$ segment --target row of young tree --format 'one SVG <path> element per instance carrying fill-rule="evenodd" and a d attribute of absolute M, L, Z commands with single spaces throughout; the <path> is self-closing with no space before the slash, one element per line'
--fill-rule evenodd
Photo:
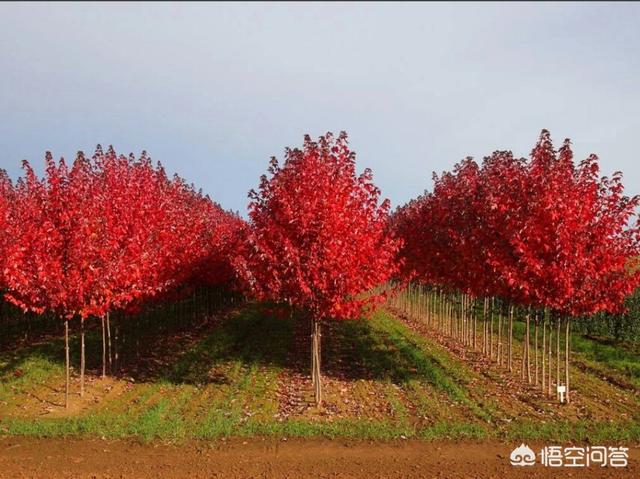
<path fill-rule="evenodd" d="M 640 342 L 640 312 L 640 288 L 624 301 L 624 311 L 620 313 L 613 313 L 605 311 L 589 316 L 584 317 L 575 323 L 575 331 L 588 336 L 595 337 L 606 340 L 631 342 L 636 343 Z"/>
<path fill-rule="evenodd" d="M 80 153 L 71 167 L 47 154 L 45 176 L 40 180 L 26 161 L 23 176 L 13 185 L 5 173 L 0 173 L 0 256 L 2 264 L 0 283 L 5 299 L 26 311 L 52 314 L 65 322 L 67 380 L 66 395 L 68 404 L 69 374 L 68 321 L 79 317 L 81 333 L 81 395 L 84 382 L 84 321 L 90 317 L 103 319 L 103 344 L 109 344 L 109 355 L 103 345 L 103 374 L 110 356 L 110 312 L 119 311 L 119 316 L 185 293 L 199 286 L 224 286 L 256 299 L 285 303 L 300 313 L 295 316 L 309 321 L 312 331 L 312 375 L 317 404 L 322 403 L 320 369 L 321 322 L 329 318 L 358 318 L 384 298 L 367 292 L 392 278 L 397 272 L 396 257 L 400 244 L 389 231 L 389 200 L 381 201 L 370 170 L 357 174 L 354 153 L 349 150 L 346 133 L 336 137 L 327 133 L 316 142 L 306 137 L 302 149 L 288 149 L 282 166 L 273 158 L 267 175 L 261 179 L 258 191 L 250 192 L 249 223 L 225 211 L 177 177 L 168 179 L 162 167 L 153 165 L 145 153 L 140 158 L 117 156 L 111 148 L 105 153 L 99 148 L 91 160 Z"/>
<path fill-rule="evenodd" d="M 534 320 L 536 342 L 538 325 L 542 326 L 544 334 L 553 321 L 558 341 L 562 322 L 566 341 L 566 383 L 568 399 L 570 320 L 603 312 L 619 313 L 624 309 L 624 301 L 637 287 L 640 281 L 638 264 L 640 234 L 637 226 L 631 226 L 640 198 L 624 196 L 620 172 L 609 178 L 600 176 L 597 157 L 593 155 L 576 165 L 568 139 L 555 151 L 548 131 L 543 130 L 529 159 L 515 158 L 510 151 L 497 151 L 479 164 L 469 157 L 456 165 L 453 171 L 434 177 L 434 189 L 398 209 L 393 218 L 394 230 L 403 243 L 401 252 L 403 277 L 439 291 L 438 301 L 445 303 L 452 295 L 462 295 L 462 332 L 466 332 L 464 319 L 478 301 L 482 302 L 482 325 L 486 327 L 489 307 L 497 301 L 505 307 L 503 315 L 508 318 L 508 369 L 512 369 L 512 335 L 514 308 L 521 312 L 526 324 L 523 358 L 529 371 L 530 321 Z M 474 337 L 472 347 L 476 347 L 476 322 L 467 329 Z M 452 322 L 457 317 L 448 315 Z"/>
<path fill-rule="evenodd" d="M 64 322 L 66 361 L 66 404 L 69 396 L 69 321 L 79 318 L 81 345 L 80 388 L 84 394 L 85 353 L 84 340 L 85 321 L 89 318 L 101 318 L 103 342 L 103 375 L 106 369 L 106 344 L 111 344 L 110 313 L 117 311 L 132 312 L 151 302 L 183 295 L 197 287 L 226 284 L 233 280 L 234 274 L 229 259 L 247 224 L 239 217 L 226 211 L 178 177 L 169 178 L 160 164 L 154 165 L 144 152 L 140 158 L 118 156 L 111 147 L 105 152 L 98 146 L 94 156 L 88 159 L 80 152 L 70 166 L 62 159 L 56 162 L 50 153 L 46 154 L 44 178 L 38 177 L 27 161 L 23 165 L 24 174 L 13 184 L 4 171 L 0 173 L 0 286 L 6 300 L 25 311 L 53 315 Z"/>
<path fill-rule="evenodd" d="M 274 158 L 257 191 L 250 191 L 249 222 L 221 209 L 178 177 L 168 178 L 161 166 L 154 166 L 144 153 L 140 159 L 99 151 L 89 160 L 80 153 L 71 168 L 47 155 L 45 179 L 39 179 L 28 165 L 14 186 L 5 174 L 0 174 L 0 237 L 1 285 L 8 300 L 25 310 L 57 314 L 67 326 L 70 318 L 102 317 L 108 320 L 109 312 L 130 310 L 203 285 L 226 285 L 256 299 L 288 304 L 310 326 L 312 375 L 316 402 L 321 405 L 321 324 L 328 319 L 353 319 L 364 316 L 387 297 L 389 290 L 380 285 L 419 283 L 430 290 L 432 318 L 443 321 L 455 295 L 463 310 L 477 310 L 477 303 L 507 305 L 513 319 L 514 306 L 537 317 L 571 317 L 619 309 L 640 278 L 632 262 L 638 255 L 638 229 L 627 227 L 639 200 L 623 196 L 620 174 L 600 179 L 595 155 L 575 166 L 568 141 L 556 153 L 545 131 L 529 160 L 516 159 L 508 152 L 496 152 L 479 166 L 470 158 L 457 165 L 454 171 L 435 178 L 435 189 L 391 214 L 388 200 L 382 201 L 369 169 L 359 174 L 345 134 L 321 136 L 316 142 L 306 136 L 302 149 L 287 149 L 282 165 Z M 475 342 L 476 326 L 464 320 L 460 330 Z"/>

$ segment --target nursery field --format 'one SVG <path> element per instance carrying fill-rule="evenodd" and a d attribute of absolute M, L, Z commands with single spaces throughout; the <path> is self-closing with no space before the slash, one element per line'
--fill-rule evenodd
<path fill-rule="evenodd" d="M 146 323 L 159 326 L 149 330 L 140 316 L 135 324 L 146 329 L 143 342 L 130 338 L 128 351 L 122 344 L 119 370 L 102 379 L 100 329 L 90 327 L 86 336 L 88 362 L 86 392 L 80 398 L 77 369 L 73 369 L 69 409 L 65 407 L 64 341 L 62 335 L 35 335 L 0 353 L 0 477 L 311 477 L 362 478 L 367 477 L 556 477 L 571 471 L 543 468 L 515 468 L 509 464 L 509 452 L 522 441 L 535 448 L 553 444 L 612 445 L 629 447 L 629 466 L 623 469 L 582 468 L 580 477 L 632 477 L 637 474 L 640 437 L 640 404 L 638 400 L 638 351 L 631 346 L 573 335 L 572 367 L 573 395 L 571 404 L 560 404 L 514 373 L 428 327 L 427 323 L 389 307 L 379 309 L 370 320 L 328 322 L 322 331 L 324 405 L 317 409 L 308 369 L 311 325 L 265 304 L 236 304 L 207 312 L 187 303 L 151 313 Z M 514 323 L 514 357 L 518 360 L 524 335 L 524 324 Z M 71 336 L 71 357 L 78 358 L 78 336 Z M 171 314 L 183 319 L 172 323 Z"/>
<path fill-rule="evenodd" d="M 83 12 L 0 12 L 10 33 L 0 47 L 3 118 L 0 181 L 0 477 L 93 478 L 380 478 L 640 477 L 640 183 L 633 172 L 630 112 L 638 98 L 626 84 L 639 66 L 623 57 L 637 35 L 638 12 L 547 12 L 476 9 L 467 16 L 447 5 L 403 19 L 391 13 L 335 10 L 322 23 L 318 5 L 282 15 L 256 7 L 248 11 L 182 12 L 172 6 L 125 13 Z M 592 48 L 576 40 L 576 32 L 591 32 L 587 18 L 615 29 Z M 111 14 L 109 36 L 92 25 Z"/>
<path fill-rule="evenodd" d="M 97 330 L 87 332 L 88 375 L 85 395 L 72 394 L 68 410 L 64 406 L 64 346 L 62 338 L 47 338 L 4 352 L 0 357 L 0 433 L 5 436 L 127 438 L 181 442 L 186 440 L 273 436 L 277 438 L 310 437 L 388 440 L 479 439 L 639 443 L 640 439 L 640 410 L 637 368 L 640 358 L 637 351 L 574 335 L 572 367 L 573 395 L 571 404 L 560 404 L 506 369 L 427 328 L 424 322 L 407 318 L 388 309 L 381 309 L 369 320 L 327 322 L 322 333 L 324 405 L 316 408 L 308 370 L 310 329 L 305 322 L 274 314 L 271 308 L 258 304 L 236 305 L 197 321 L 193 327 L 145 336 L 145 342 L 115 374 L 101 379 L 99 359 L 100 337 Z M 517 321 L 514 328 L 514 353 L 516 357 L 523 327 Z M 72 374 L 72 391 L 77 392 L 77 374 Z"/>

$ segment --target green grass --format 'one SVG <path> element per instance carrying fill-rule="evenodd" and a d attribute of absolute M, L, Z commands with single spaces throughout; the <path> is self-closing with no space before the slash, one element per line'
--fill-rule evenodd
<path fill-rule="evenodd" d="M 63 385 L 62 345 L 59 341 L 0 356 L 0 434 L 47 437 L 70 436 L 95 436 L 111 438 L 134 437 L 144 441 L 160 440 L 213 439 L 231 436 L 325 437 L 370 439 L 417 438 L 425 440 L 471 438 L 574 440 L 640 440 L 640 425 L 634 422 L 536 421 L 525 419 L 504 421 L 500 404 L 483 389 L 483 381 L 477 372 L 436 343 L 415 332 L 386 312 L 378 311 L 370 321 L 342 321 L 334 326 L 323 351 L 325 366 L 342 353 L 348 364 L 348 379 L 375 394 L 378 400 L 390 406 L 385 415 L 353 416 L 329 418 L 308 413 L 281 420 L 276 417 L 279 410 L 278 383 L 290 373 L 290 351 L 294 342 L 294 324 L 292 319 L 278 319 L 262 314 L 260 306 L 249 306 L 210 331 L 163 369 L 152 382 L 132 384 L 129 390 L 77 415 L 66 417 L 37 417 L 3 413 L 22 402 L 28 393 L 45 384 Z M 613 354 L 605 349 L 590 349 L 589 340 L 574 342 L 574 348 L 597 366 L 611 368 Z M 516 338 L 521 334 L 521 325 L 516 324 Z M 632 361 L 627 356 L 619 361 Z"/>
<path fill-rule="evenodd" d="M 13 395 L 23 393 L 53 378 L 62 378 L 64 374 L 63 366 L 56 358 L 64 353 L 62 341 L 53 341 L 49 343 L 40 345 L 9 354 L 0 357 L 0 401 L 8 401 Z"/>
<path fill-rule="evenodd" d="M 605 342 L 595 339 L 585 337 L 580 335 L 574 334 L 572 337 L 572 349 L 574 353 L 578 353 L 580 358 L 589 366 L 604 373 L 609 373 L 632 382 L 636 388 L 640 389 L 640 354 L 628 349 L 617 347 L 609 342 Z"/>
<path fill-rule="evenodd" d="M 617 342 L 611 339 L 588 337 L 579 332 L 571 330 L 571 343 L 572 359 L 577 360 L 595 373 L 616 379 L 640 389 L 640 349 L 635 345 L 623 341 Z M 526 330 L 526 323 L 517 313 L 513 325 L 513 339 L 519 345 L 524 341 Z M 477 326 L 477 339 L 481 342 L 482 324 L 478 319 Z M 483 311 L 480 302 L 476 306 L 476 313 L 480 319 Z M 533 345 L 534 324 L 532 319 L 530 325 L 531 340 Z M 564 326 L 562 326 L 561 337 L 561 349 L 564 350 Z M 503 317 L 504 328 L 505 334 L 508 330 L 508 317 Z M 494 319 L 494 331 L 497 331 L 498 315 Z M 554 349 L 555 355 L 555 335 L 557 331 L 554 327 L 553 333 Z M 541 347 L 542 332 L 539 331 L 539 342 Z M 574 319 L 571 324 L 575 324 L 580 319 Z M 506 344 L 506 335 L 503 339 L 503 344 Z"/>
<path fill-rule="evenodd" d="M 576 364 L 588 369 L 595 374 L 607 376 L 629 384 L 640 389 L 640 353 L 622 344 L 618 344 L 611 340 L 602 340 L 585 336 L 572 330 L 571 335 L 571 344 L 572 360 Z M 518 318 L 514 319 L 513 330 L 514 341 L 518 348 L 524 340 L 526 333 L 526 323 Z M 561 354 L 564 354 L 564 324 L 561 331 Z M 530 325 L 530 336 L 533 349 L 534 327 L 533 320 Z M 556 335 L 557 329 L 553 328 L 553 351 L 555 355 Z M 481 334 L 482 323 L 478 322 L 478 335 Z M 542 334 L 539 330 L 539 347 L 541 347 Z"/>

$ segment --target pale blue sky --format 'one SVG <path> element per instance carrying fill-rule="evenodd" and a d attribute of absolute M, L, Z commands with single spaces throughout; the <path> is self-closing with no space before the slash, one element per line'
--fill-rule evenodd
<path fill-rule="evenodd" d="M 334 4 L 325 4 L 0 4 L 0 166 L 16 177 L 22 158 L 41 166 L 45 149 L 71 158 L 79 148 L 91 153 L 96 143 L 113 144 L 120 153 L 149 151 L 153 158 L 200 187 L 227 208 L 245 212 L 248 190 L 256 185 L 272 154 L 281 157 L 285 146 L 299 146 L 305 133 L 347 130 L 360 167 L 371 166 L 377 183 L 396 206 L 431 187 L 431 171 L 448 169 L 467 154 L 480 158 L 496 149 L 511 149 L 518 155 L 527 155 L 542 128 L 548 128 L 557 142 L 571 136 L 579 160 L 591 152 L 599 154 L 604 172 L 624 171 L 628 193 L 640 193 L 640 4 L 615 4 Z"/>

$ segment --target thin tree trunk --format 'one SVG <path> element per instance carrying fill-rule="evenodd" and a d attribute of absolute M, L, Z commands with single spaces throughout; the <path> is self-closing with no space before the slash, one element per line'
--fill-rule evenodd
<path fill-rule="evenodd" d="M 449 300 L 449 293 L 444 293 L 444 304 L 443 306 L 444 310 L 444 314 L 443 333 L 451 335 L 451 315 L 450 310 L 451 304 Z"/>
<path fill-rule="evenodd" d="M 526 319 L 527 323 L 526 324 L 526 360 L 527 380 L 530 385 L 532 379 L 531 372 L 530 349 L 530 312 L 528 312 Z"/>
<path fill-rule="evenodd" d="M 548 375 L 547 380 L 548 384 L 547 393 L 550 398 L 552 395 L 552 355 L 553 345 L 552 341 L 553 329 L 553 325 L 550 320 L 549 324 L 548 347 Z"/>
<path fill-rule="evenodd" d="M 65 319 L 65 366 L 66 374 L 65 397 L 65 408 L 69 408 L 69 400 L 70 378 L 70 366 L 69 343 L 69 328 L 68 321 L 69 320 Z"/>
<path fill-rule="evenodd" d="M 526 339 L 526 323 L 527 319 L 525 317 L 525 333 L 523 334 L 522 347 L 522 352 L 520 364 L 521 368 L 521 379 L 523 380 L 525 379 L 526 359 L 526 350 L 527 346 Z"/>
<path fill-rule="evenodd" d="M 442 333 L 445 335 L 449 333 L 449 322 L 448 324 L 449 316 L 449 301 L 448 303 L 449 298 L 447 293 L 443 293 L 443 298 L 442 313 L 443 313 L 442 320 Z"/>
<path fill-rule="evenodd" d="M 444 332 L 444 303 L 443 291 L 439 289 L 438 298 L 439 296 L 438 309 L 437 307 L 438 313 L 438 323 L 439 331 L 442 335 Z"/>
<path fill-rule="evenodd" d="M 106 376 L 106 336 L 105 319 L 104 315 L 101 316 L 102 336 L 102 378 L 104 379 Z"/>
<path fill-rule="evenodd" d="M 512 352 L 513 330 L 513 316 L 514 308 L 512 304 L 509 309 L 509 325 L 508 348 L 508 369 L 511 373 L 512 369 Z"/>
<path fill-rule="evenodd" d="M 454 308 L 455 320 L 458 338 L 462 343 L 464 345 L 466 345 L 465 324 L 464 295 L 460 295 L 459 300 L 454 303 L 457 307 L 459 304 L 459 308 Z"/>
<path fill-rule="evenodd" d="M 459 340 L 461 341 L 463 345 L 466 345 L 465 326 L 464 295 L 459 295 L 459 301 L 454 297 L 454 321 L 456 325 L 457 332 Z"/>
<path fill-rule="evenodd" d="M 317 376 L 320 380 L 321 376 L 322 352 L 322 340 L 321 327 L 321 323 L 319 320 L 318 325 L 318 354 L 317 352 L 318 360 L 318 374 Z M 322 392 L 320 388 L 320 395 L 322 401 Z M 318 383 L 321 384 L 321 382 Z"/>
<path fill-rule="evenodd" d="M 449 332 L 448 323 L 449 316 L 448 315 L 449 309 L 448 294 L 443 292 L 442 295 L 443 304 L 442 305 L 442 332 L 445 336 Z"/>
<path fill-rule="evenodd" d="M 85 382 L 85 337 L 84 318 L 80 317 L 81 331 L 81 354 L 80 377 L 80 396 L 82 397 L 84 396 Z"/>
<path fill-rule="evenodd" d="M 558 316 L 557 320 L 557 324 L 556 345 L 556 386 L 560 385 L 560 338 L 561 330 L 560 319 Z"/>
<path fill-rule="evenodd" d="M 467 297 L 463 293 L 461 300 L 461 314 L 462 322 L 463 344 L 467 346 L 471 345 L 470 344 L 469 337 L 470 326 L 469 328 L 469 320 L 467 312 Z"/>
<path fill-rule="evenodd" d="M 315 365 L 316 355 L 316 347 L 315 340 L 316 342 L 315 331 L 315 322 L 313 318 L 310 318 L 311 328 L 311 358 L 310 356 L 311 364 L 311 373 L 312 385 L 315 391 L 316 377 L 316 369 Z"/>
<path fill-rule="evenodd" d="M 488 336 L 487 331 L 488 324 L 487 322 L 488 298 L 485 297 L 483 301 L 483 343 L 482 353 L 486 356 L 488 348 L 487 340 Z"/>
<path fill-rule="evenodd" d="M 543 315 L 542 328 L 543 333 L 542 342 L 541 368 L 542 369 L 541 386 L 542 391 L 543 395 L 546 392 L 545 387 L 545 377 L 546 369 L 545 371 L 546 364 L 545 366 L 546 343 L 546 321 Z"/>
<path fill-rule="evenodd" d="M 489 355 L 490 359 L 493 359 L 493 349 L 494 351 L 493 345 L 494 341 L 493 340 L 493 328 L 494 314 L 495 298 L 492 297 L 491 300 L 490 320 L 489 333 Z"/>
<path fill-rule="evenodd" d="M 460 327 L 459 329 L 460 335 L 463 345 L 467 346 L 467 337 L 466 330 L 467 324 L 466 311 L 465 307 L 466 299 L 465 295 L 461 295 L 460 300 L 459 323 Z"/>
<path fill-rule="evenodd" d="M 452 335 L 453 337 L 454 331 L 454 327 L 456 316 L 455 303 L 455 299 L 452 294 L 449 299 L 449 303 L 448 312 L 450 328 L 450 335 Z"/>
<path fill-rule="evenodd" d="M 465 309 L 466 331 L 467 344 L 469 347 L 473 347 L 473 339 L 472 334 L 473 320 L 470 307 L 471 298 L 465 295 Z"/>
<path fill-rule="evenodd" d="M 321 333 L 320 326 L 320 322 L 314 318 L 313 322 L 312 343 L 312 383 L 313 383 L 316 406 L 320 407 L 322 403 L 321 371 L 320 358 L 320 337 Z"/>
<path fill-rule="evenodd" d="M 502 347 L 502 318 L 503 308 L 499 308 L 502 310 L 499 312 L 498 319 L 498 335 L 496 349 L 497 347 L 497 361 L 499 365 L 502 365 L 502 352 L 503 354 Z"/>
<path fill-rule="evenodd" d="M 120 366 L 119 361 L 119 352 L 118 350 L 119 346 L 118 341 L 119 343 L 119 326 L 117 322 L 116 322 L 115 326 L 114 335 L 114 368 L 117 372 L 118 371 Z"/>
<path fill-rule="evenodd" d="M 569 383 L 570 375 L 569 367 L 570 353 L 570 318 L 566 318 L 565 341 L 565 368 L 566 402 L 570 404 L 570 381 Z"/>
<path fill-rule="evenodd" d="M 535 382 L 536 386 L 539 382 L 538 369 L 538 316 L 537 311 L 534 320 L 534 356 L 535 354 L 534 360 Z"/>
<path fill-rule="evenodd" d="M 107 335 L 108 341 L 108 360 L 109 372 L 111 375 L 113 371 L 112 364 L 112 349 L 111 338 L 110 317 L 110 313 L 108 312 L 107 311 L 106 316 Z"/>
<path fill-rule="evenodd" d="M 470 310 L 472 319 L 473 335 L 473 348 L 475 352 L 477 349 L 477 320 L 474 307 L 475 305 L 475 299 L 471 299 L 470 306 Z"/>
<path fill-rule="evenodd" d="M 448 297 L 447 300 L 448 300 L 447 307 L 447 316 L 449 324 L 449 335 L 453 337 L 453 326 L 454 322 L 453 319 L 454 307 L 453 298 Z"/>

